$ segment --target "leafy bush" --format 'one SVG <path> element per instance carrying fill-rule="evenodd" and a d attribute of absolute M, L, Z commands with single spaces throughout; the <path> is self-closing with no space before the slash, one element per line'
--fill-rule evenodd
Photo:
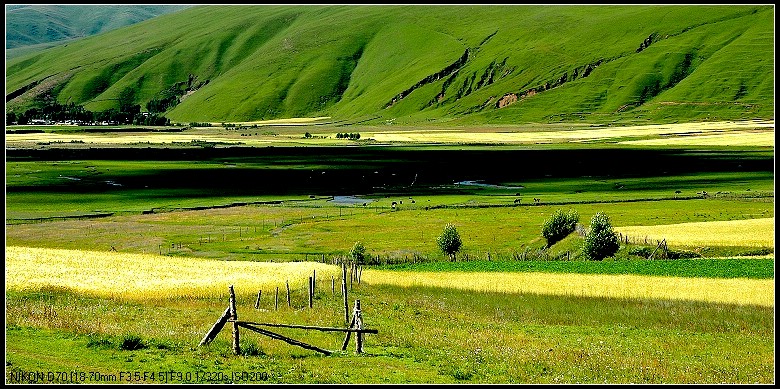
<path fill-rule="evenodd" d="M 456 254 L 460 249 L 462 245 L 462 241 L 456 228 L 452 223 L 448 223 L 444 228 L 441 234 L 437 239 L 437 244 L 442 252 L 450 257 L 453 262 L 456 258 Z"/>
<path fill-rule="evenodd" d="M 576 226 L 579 220 L 579 215 L 575 210 L 571 209 L 565 213 L 561 209 L 557 209 L 550 218 L 545 221 L 542 230 L 542 234 L 547 242 L 547 247 L 550 247 L 570 234 L 575 231 Z"/>
<path fill-rule="evenodd" d="M 359 241 L 355 243 L 350 251 L 350 255 L 356 264 L 364 264 L 366 259 L 366 251 L 365 246 Z"/>
<path fill-rule="evenodd" d="M 618 239 L 612 228 L 611 223 L 608 216 L 601 212 L 599 212 L 592 217 L 589 230 L 585 238 L 583 249 L 584 253 L 591 259 L 596 260 L 602 260 L 607 257 L 613 256 L 618 250 L 620 246 Z"/>

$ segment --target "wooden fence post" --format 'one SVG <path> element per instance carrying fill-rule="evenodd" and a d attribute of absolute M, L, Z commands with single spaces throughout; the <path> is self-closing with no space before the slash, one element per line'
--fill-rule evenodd
<path fill-rule="evenodd" d="M 348 345 L 350 339 L 351 333 L 350 331 L 346 332 L 345 338 L 342 344 L 342 351 L 345 351 Z M 347 329 L 351 329 L 354 327 L 355 321 L 355 316 L 353 315 L 351 320 L 347 325 Z"/>
<path fill-rule="evenodd" d="M 258 293 L 257 298 L 255 304 L 255 309 L 259 309 L 259 305 L 261 297 L 262 290 L 261 292 L 261 289 Z"/>
<path fill-rule="evenodd" d="M 335 280 L 333 275 L 332 274 L 331 281 L 332 295 L 335 295 Z"/>
<path fill-rule="evenodd" d="M 316 270 L 317 269 L 313 270 L 312 281 L 312 293 L 314 292 L 316 285 Z"/>
<path fill-rule="evenodd" d="M 648 258 L 650 260 L 654 259 L 655 252 L 659 250 L 658 249 L 663 247 L 664 251 L 660 252 L 661 257 L 665 259 L 666 257 L 665 253 L 666 247 L 665 239 L 661 240 L 663 241 L 658 242 L 657 246 L 653 251 Z"/>
<path fill-rule="evenodd" d="M 346 267 L 346 263 L 342 261 L 342 286 L 341 284 L 343 300 L 345 315 L 345 324 L 349 324 L 349 312 L 347 294 L 346 278 L 347 272 Z"/>
<path fill-rule="evenodd" d="M 291 300 L 290 291 L 289 282 L 287 279 L 286 284 L 286 299 L 288 307 L 291 307 Z"/>
<path fill-rule="evenodd" d="M 276 289 L 275 298 L 275 302 L 274 304 L 275 310 L 278 310 L 278 300 L 279 292 L 279 288 L 277 285 Z"/>
<path fill-rule="evenodd" d="M 358 298 L 355 303 L 354 314 L 354 326 L 359 330 L 363 329 L 361 309 L 360 305 L 360 301 Z M 363 332 L 356 332 L 356 354 L 361 354 L 363 351 Z"/>
<path fill-rule="evenodd" d="M 207 333 L 204 337 L 199 344 L 200 347 L 211 342 L 217 335 L 222 329 L 227 322 L 231 314 L 229 305 L 225 310 L 222 315 Z"/>
<path fill-rule="evenodd" d="M 234 355 L 239 355 L 240 353 L 239 332 L 237 320 L 236 304 L 236 300 L 233 285 L 229 285 L 229 293 L 230 295 L 229 300 L 230 318 L 233 322 L 232 323 L 232 345 Z"/>
<path fill-rule="evenodd" d="M 309 277 L 308 280 L 308 298 L 309 308 L 313 308 L 313 277 Z"/>

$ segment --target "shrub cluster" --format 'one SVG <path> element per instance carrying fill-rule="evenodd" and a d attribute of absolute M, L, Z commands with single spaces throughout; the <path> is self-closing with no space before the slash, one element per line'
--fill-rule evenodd
<path fill-rule="evenodd" d="M 575 210 L 571 209 L 564 213 L 561 209 L 557 209 L 550 218 L 545 221 L 542 230 L 542 234 L 547 242 L 547 247 L 550 247 L 570 234 L 575 231 L 577 223 L 579 222 L 579 215 Z"/>
<path fill-rule="evenodd" d="M 589 230 L 584 240 L 583 250 L 587 257 L 593 260 L 602 260 L 607 257 L 613 256 L 619 250 L 619 241 L 612 227 L 608 216 L 602 212 L 598 212 L 592 217 Z"/>

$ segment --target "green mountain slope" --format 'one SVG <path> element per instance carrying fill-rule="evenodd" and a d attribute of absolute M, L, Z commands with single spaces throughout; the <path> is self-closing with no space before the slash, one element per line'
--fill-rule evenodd
<path fill-rule="evenodd" d="M 774 8 L 770 6 L 199 6 L 63 45 L 7 62 L 6 99 L 9 110 L 22 110 L 44 94 L 97 111 L 133 104 L 158 111 L 175 121 L 243 121 L 306 116 L 329 116 L 342 120 L 407 123 L 443 122 L 460 124 L 553 121 L 682 120 L 774 118 Z"/>
<path fill-rule="evenodd" d="M 54 42 L 87 36 L 119 28 L 152 18 L 159 15 L 176 11 L 189 7 L 184 5 L 52 5 L 37 4 L 33 5 L 6 5 L 6 58 L 12 58 L 25 52 L 23 48 L 34 46 L 38 48 L 50 47 Z"/>

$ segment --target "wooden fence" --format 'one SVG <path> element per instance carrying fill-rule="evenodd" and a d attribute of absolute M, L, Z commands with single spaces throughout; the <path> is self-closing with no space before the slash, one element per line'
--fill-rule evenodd
<path fill-rule="evenodd" d="M 229 305 L 199 343 L 199 347 L 208 344 L 217 336 L 227 323 L 231 323 L 232 329 L 232 347 L 234 355 L 240 354 L 240 327 L 274 339 L 283 341 L 289 344 L 329 355 L 334 352 L 267 330 L 261 327 L 282 328 L 291 328 L 332 332 L 342 332 L 346 334 L 341 350 L 346 351 L 352 333 L 355 333 L 355 351 L 358 355 L 363 353 L 364 334 L 378 334 L 378 329 L 364 329 L 360 299 L 356 300 L 350 316 L 348 301 L 348 290 L 351 290 L 353 281 L 359 283 L 362 272 L 362 267 L 352 263 L 348 266 L 343 261 L 342 265 L 341 292 L 345 310 L 345 328 L 275 323 L 263 323 L 239 320 L 237 311 L 235 294 L 233 286 L 229 286 Z M 316 283 L 316 270 L 308 279 L 308 308 L 313 308 L 314 290 Z M 263 291 L 259 291 L 254 305 L 255 309 L 259 309 Z M 291 299 L 289 281 L 286 282 L 288 307 L 291 307 Z M 335 278 L 331 276 L 331 292 L 335 297 Z M 279 289 L 277 286 L 274 302 L 274 308 L 278 310 L 278 293 Z"/>

